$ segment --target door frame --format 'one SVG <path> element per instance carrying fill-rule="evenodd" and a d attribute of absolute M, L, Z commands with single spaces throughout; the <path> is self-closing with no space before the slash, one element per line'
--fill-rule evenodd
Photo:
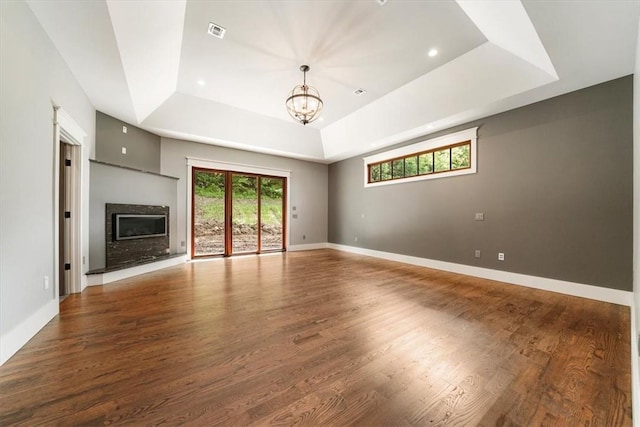
<path fill-rule="evenodd" d="M 58 106 L 54 106 L 54 188 L 53 202 L 54 226 L 54 283 L 53 290 L 55 298 L 59 300 L 59 257 L 59 244 L 60 240 L 59 229 L 59 194 L 60 172 L 60 142 L 70 145 L 71 167 L 69 180 L 70 198 L 70 208 L 72 213 L 69 224 L 70 234 L 70 246 L 69 250 L 71 268 L 69 278 L 69 286 L 68 293 L 81 293 L 82 245 L 82 177 L 83 169 L 82 165 L 83 143 L 87 135 L 67 112 Z"/>
<path fill-rule="evenodd" d="M 244 173 L 286 178 L 286 187 L 285 208 L 282 212 L 286 222 L 289 217 L 290 195 L 290 183 L 291 171 L 273 168 L 241 164 L 190 157 L 187 157 L 187 195 L 186 199 L 187 221 L 187 247 L 189 259 L 194 259 L 192 239 L 192 213 L 193 173 L 193 167 L 197 168 L 210 169 L 220 171 Z M 284 227 L 284 245 L 285 251 L 289 246 L 290 238 L 289 234 L 290 227 Z"/>

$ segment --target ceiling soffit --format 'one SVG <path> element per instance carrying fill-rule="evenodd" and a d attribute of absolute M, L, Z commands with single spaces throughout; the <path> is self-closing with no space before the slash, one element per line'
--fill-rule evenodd
<path fill-rule="evenodd" d="M 185 12 L 187 0 L 151 2 L 107 0 L 107 5 L 124 72 L 138 123 L 142 122 L 147 116 L 176 91 Z"/>
<path fill-rule="evenodd" d="M 43 1 L 27 0 L 27 3 L 42 26 L 51 39 L 64 60 L 96 109 L 131 123 L 137 122 L 119 52 L 106 3 L 102 1 L 79 2 L 75 1 Z"/>

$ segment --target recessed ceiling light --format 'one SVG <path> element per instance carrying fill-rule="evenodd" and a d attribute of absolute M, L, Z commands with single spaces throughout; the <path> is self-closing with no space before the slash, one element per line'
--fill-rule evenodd
<path fill-rule="evenodd" d="M 197 83 L 198 85 L 203 86 L 207 83 L 203 80 L 198 80 Z"/>
<path fill-rule="evenodd" d="M 358 96 L 362 95 L 363 94 L 367 92 L 363 89 L 359 88 L 357 89 L 353 92 L 353 93 Z"/>
<path fill-rule="evenodd" d="M 216 37 L 221 39 L 224 37 L 226 30 L 225 28 L 212 22 L 210 22 L 208 28 L 208 34 L 209 34 Z"/>
<path fill-rule="evenodd" d="M 434 48 L 433 48 L 428 51 L 428 56 L 430 57 L 434 57 L 438 54 L 438 50 Z"/>
<path fill-rule="evenodd" d="M 378 4 L 382 6 L 386 4 L 388 0 L 376 0 Z"/>

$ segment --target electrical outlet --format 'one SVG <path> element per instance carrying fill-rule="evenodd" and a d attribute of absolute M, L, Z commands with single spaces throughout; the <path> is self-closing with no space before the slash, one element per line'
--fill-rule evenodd
<path fill-rule="evenodd" d="M 48 276 L 44 276 L 43 281 L 43 286 L 44 290 L 47 290 L 49 287 L 49 278 Z"/>
<path fill-rule="evenodd" d="M 85 265 L 86 261 L 85 257 L 83 254 L 82 261 L 82 265 Z"/>
<path fill-rule="evenodd" d="M 505 259 L 505 254 L 503 253 L 498 253 L 498 260 L 500 261 L 504 261 Z"/>
<path fill-rule="evenodd" d="M 302 237 L 304 241 L 306 239 L 306 235 L 304 235 Z"/>
<path fill-rule="evenodd" d="M 293 214 L 292 217 L 292 219 L 297 219 L 298 217 L 298 215 L 297 214 Z"/>
<path fill-rule="evenodd" d="M 185 241 L 181 241 L 181 247 L 185 247 L 186 246 L 186 242 Z"/>
<path fill-rule="evenodd" d="M 354 239 L 355 242 L 358 242 L 358 238 L 357 235 Z"/>
<path fill-rule="evenodd" d="M 478 221 L 484 221 L 484 213 L 475 213 L 475 220 Z"/>
<path fill-rule="evenodd" d="M 122 131 L 125 135 L 127 132 L 127 127 L 125 126 L 122 127 Z"/>
<path fill-rule="evenodd" d="M 475 250 L 475 258 L 480 258 L 481 256 L 481 250 Z"/>

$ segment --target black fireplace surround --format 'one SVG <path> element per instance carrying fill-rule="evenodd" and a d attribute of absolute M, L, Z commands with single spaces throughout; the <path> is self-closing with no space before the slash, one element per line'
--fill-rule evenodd
<path fill-rule="evenodd" d="M 169 226 L 169 206 L 138 205 L 107 203 L 105 210 L 106 269 L 153 260 L 160 257 L 164 257 L 170 253 Z"/>

